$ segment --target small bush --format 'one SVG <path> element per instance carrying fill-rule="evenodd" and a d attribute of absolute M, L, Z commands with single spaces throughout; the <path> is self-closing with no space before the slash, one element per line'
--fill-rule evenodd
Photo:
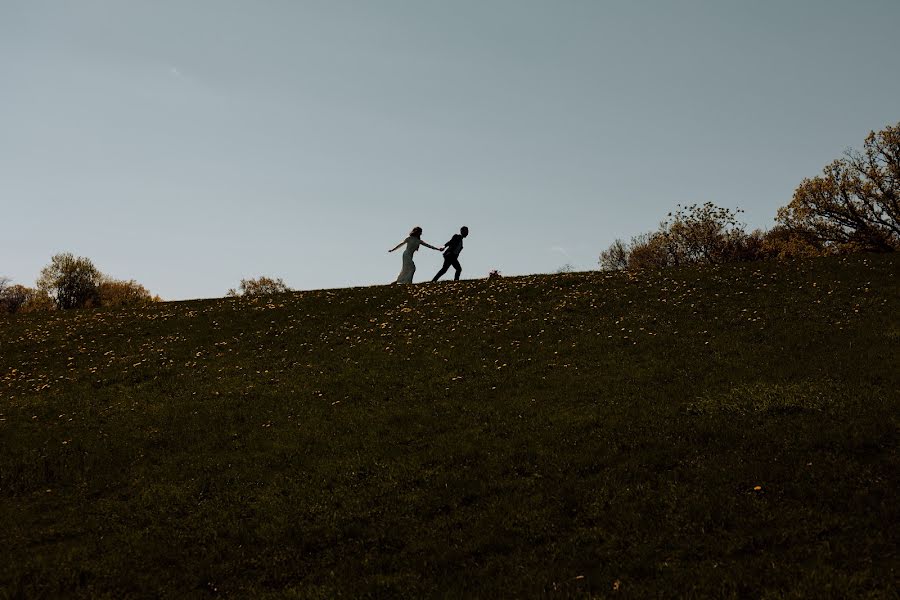
<path fill-rule="evenodd" d="M 242 279 L 237 290 L 233 288 L 229 289 L 227 293 L 228 297 L 247 296 L 271 295 L 293 291 L 284 282 L 280 277 L 276 279 L 265 276 L 262 276 L 255 279 Z"/>

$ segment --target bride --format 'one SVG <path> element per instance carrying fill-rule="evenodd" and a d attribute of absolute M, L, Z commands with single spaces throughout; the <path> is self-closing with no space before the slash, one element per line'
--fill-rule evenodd
<path fill-rule="evenodd" d="M 393 252 L 405 244 L 406 246 L 402 256 L 402 269 L 396 280 L 396 283 L 412 283 L 413 277 L 416 267 L 413 259 L 413 255 L 418 249 L 420 245 L 436 250 L 441 251 L 442 249 L 431 245 L 421 239 L 422 228 L 417 226 L 413 228 L 408 237 L 388 252 Z"/>

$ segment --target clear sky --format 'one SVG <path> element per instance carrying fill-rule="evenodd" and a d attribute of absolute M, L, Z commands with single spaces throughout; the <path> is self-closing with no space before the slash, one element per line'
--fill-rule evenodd
<path fill-rule="evenodd" d="M 900 1 L 896 0 L 439 0 L 0 0 L 0 274 L 30 286 L 52 255 L 63 250 L 91 258 L 101 271 L 118 278 L 135 279 L 167 300 L 221 296 L 244 277 L 279 276 L 295 290 L 392 282 L 400 268 L 400 253 L 386 254 L 415 224 L 424 227 L 423 240 L 440 246 L 463 224 L 472 230 L 461 258 L 464 277 L 483 277 L 494 267 L 505 274 L 553 272 L 568 263 L 577 270 L 596 269 L 598 254 L 614 240 L 653 229 L 677 203 L 705 202 L 743 210 L 749 227 L 768 227 L 797 184 L 876 130 L 900 121 Z M 416 256 L 416 281 L 428 280 L 442 263 L 438 253 L 422 248 Z"/>

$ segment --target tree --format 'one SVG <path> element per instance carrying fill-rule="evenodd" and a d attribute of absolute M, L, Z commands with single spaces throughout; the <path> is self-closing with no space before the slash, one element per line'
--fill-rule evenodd
<path fill-rule="evenodd" d="M 627 268 L 631 270 L 640 269 L 653 269 L 671 266 L 670 254 L 666 248 L 666 238 L 659 232 L 640 234 L 632 238 L 627 260 Z"/>
<path fill-rule="evenodd" d="M 811 245 L 820 244 L 841 251 L 863 250 L 878 251 L 891 251 L 900 248 L 900 123 L 877 132 L 870 132 L 864 142 L 863 151 L 848 150 L 844 156 L 824 168 L 822 175 L 803 180 L 795 191 L 791 203 L 778 210 L 777 222 L 786 229 L 800 236 L 805 236 Z"/>
<path fill-rule="evenodd" d="M 687 207 L 677 206 L 675 213 L 669 213 L 668 219 L 661 224 L 660 233 L 665 240 L 664 248 L 672 265 L 677 266 L 684 264 L 715 264 L 734 260 L 735 251 L 740 249 L 740 241 L 747 236 L 742 225 L 737 221 L 736 213 L 726 208 L 719 207 L 708 201 L 701 205 L 695 204 Z"/>
<path fill-rule="evenodd" d="M 43 268 L 37 283 L 38 289 L 46 293 L 55 303 L 57 308 L 62 309 L 81 308 L 99 305 L 99 298 L 98 287 L 103 276 L 88 258 L 76 257 L 70 253 L 60 253 L 52 257 L 50 264 Z"/>
<path fill-rule="evenodd" d="M 239 291 L 233 288 L 229 289 L 227 296 L 233 297 L 240 296 L 246 296 L 269 295 L 282 293 L 292 291 L 283 281 L 281 278 L 274 279 L 266 276 L 262 276 L 255 279 L 242 279 L 239 286 Z"/>
<path fill-rule="evenodd" d="M 737 212 L 708 203 L 685 206 L 677 205 L 675 213 L 670 213 L 665 221 L 661 222 L 657 231 L 633 237 L 628 245 L 618 239 L 600 255 L 601 268 L 605 270 L 653 268 L 698 264 L 717 264 L 730 261 L 753 260 L 761 257 L 763 236 L 761 232 L 746 233 L 743 224 L 737 221 Z"/>
<path fill-rule="evenodd" d="M 133 280 L 119 280 L 103 276 L 100 281 L 97 290 L 100 305 L 106 307 L 138 306 L 158 301 L 145 287 Z"/>
<path fill-rule="evenodd" d="M 23 312 L 32 312 L 42 310 L 52 310 L 54 307 L 54 303 L 44 292 L 18 284 L 13 285 L 6 285 L 0 292 L 0 312 L 12 313 Z"/>
<path fill-rule="evenodd" d="M 763 234 L 761 252 L 766 257 L 777 259 L 803 258 L 827 255 L 830 251 L 822 242 L 811 236 L 788 228 L 781 225 L 777 225 Z"/>
<path fill-rule="evenodd" d="M 18 312 L 27 299 L 26 292 L 27 288 L 17 284 L 12 286 L 10 279 L 5 277 L 0 277 L 0 312 L 12 313 Z"/>
<path fill-rule="evenodd" d="M 628 268 L 629 248 L 624 241 L 620 239 L 616 239 L 607 250 L 601 252 L 599 260 L 601 270 L 608 271 L 623 270 Z"/>
<path fill-rule="evenodd" d="M 10 293 L 11 287 L 11 280 L 7 277 L 0 277 L 0 312 L 7 312 L 11 313 L 17 311 L 20 305 L 15 303 L 12 298 L 12 294 Z"/>

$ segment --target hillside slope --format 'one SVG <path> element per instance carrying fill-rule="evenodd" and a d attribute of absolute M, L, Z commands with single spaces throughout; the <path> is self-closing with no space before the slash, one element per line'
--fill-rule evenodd
<path fill-rule="evenodd" d="M 759 263 L 648 273 L 589 273 L 293 293 L 274 297 L 165 303 L 134 311 L 82 311 L 0 318 L 0 585 L 11 597 L 72 595 L 122 598 L 219 594 L 314 598 L 374 596 L 519 597 L 798 595 L 808 597 L 891 596 L 898 577 L 900 370 L 900 291 L 897 256 L 861 256 L 790 263 Z"/>

